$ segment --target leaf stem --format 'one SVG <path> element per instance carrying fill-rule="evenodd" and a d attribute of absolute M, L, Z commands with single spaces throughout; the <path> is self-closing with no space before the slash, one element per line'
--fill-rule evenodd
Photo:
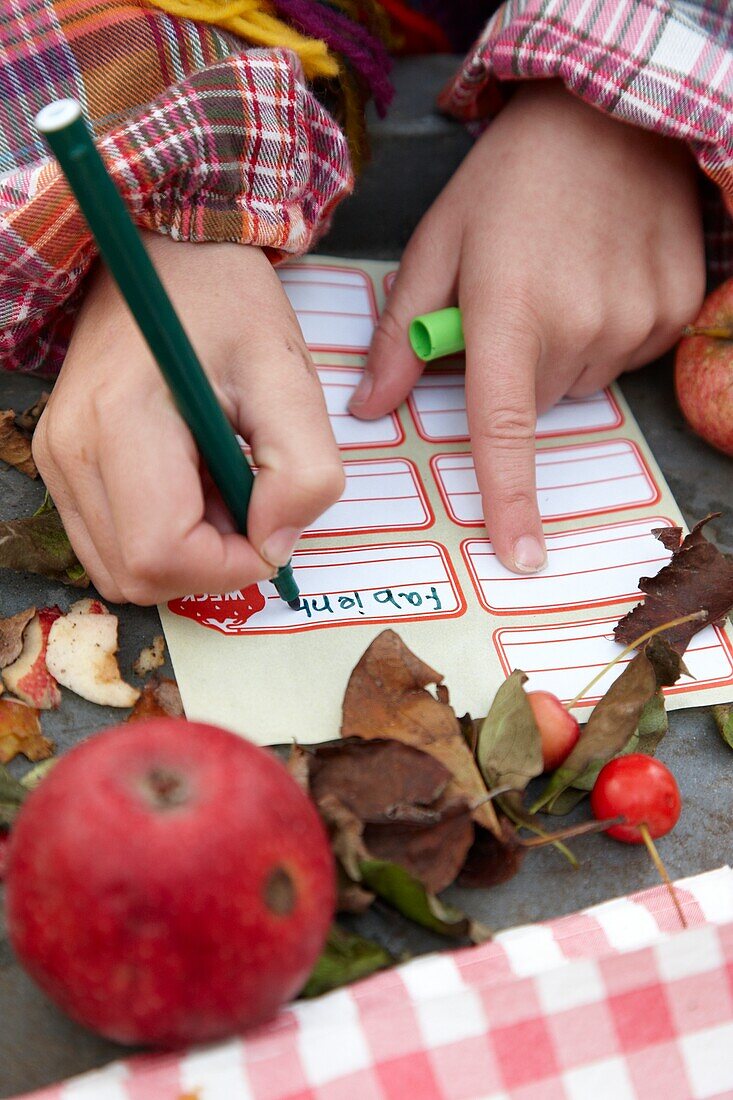
<path fill-rule="evenodd" d="M 638 827 L 653 863 L 660 877 L 667 889 L 673 902 L 680 920 L 682 927 L 686 929 L 688 926 L 678 897 L 674 885 L 671 880 L 645 823 L 641 823 Z"/>
<path fill-rule="evenodd" d="M 632 651 L 659 633 L 691 621 L 707 618 L 707 611 L 701 610 L 659 625 L 647 631 L 628 645 L 596 675 L 590 681 L 573 699 L 567 706 L 568 711 L 572 709 L 605 674 Z"/>

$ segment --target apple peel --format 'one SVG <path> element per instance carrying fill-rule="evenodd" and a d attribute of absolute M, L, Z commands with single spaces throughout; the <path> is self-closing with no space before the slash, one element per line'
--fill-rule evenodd
<path fill-rule="evenodd" d="M 165 656 L 165 644 L 163 635 L 159 634 L 154 637 L 150 646 L 145 646 L 141 651 L 133 666 L 134 671 L 137 676 L 143 677 L 159 668 L 164 664 Z"/>
<path fill-rule="evenodd" d="M 122 679 L 116 657 L 118 646 L 118 618 L 107 611 L 99 601 L 83 600 L 73 606 L 70 612 L 52 624 L 48 640 L 46 661 L 49 672 L 59 683 L 83 698 L 99 705 L 123 708 L 134 706 L 141 693 Z"/>
<path fill-rule="evenodd" d="M 30 706 L 40 710 L 55 709 L 61 704 L 61 694 L 57 683 L 47 666 L 46 659 L 48 637 L 53 624 L 62 614 L 59 608 L 55 606 L 40 609 L 33 615 L 24 632 L 22 649 L 16 660 L 2 671 L 3 681 L 8 690 Z"/>

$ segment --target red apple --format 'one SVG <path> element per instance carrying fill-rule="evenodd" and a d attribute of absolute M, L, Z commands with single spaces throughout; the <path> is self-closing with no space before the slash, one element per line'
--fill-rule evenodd
<path fill-rule="evenodd" d="M 546 691 L 534 691 L 527 694 L 540 734 L 545 772 L 553 771 L 564 761 L 576 743 L 580 735 L 580 728 L 578 723 L 555 695 Z"/>
<path fill-rule="evenodd" d="M 733 279 L 729 279 L 708 296 L 694 325 L 689 326 L 677 349 L 675 368 L 675 386 L 679 405 L 690 426 L 714 447 L 733 457 Z"/>
<path fill-rule="evenodd" d="M 58 1005 L 83 1024 L 118 1042 L 173 1046 L 216 1039 L 265 1021 L 303 986 L 325 941 L 335 903 L 333 859 L 317 810 L 274 755 L 223 729 L 178 719 L 159 718 L 110 729 L 71 750 L 29 796 L 18 815 L 11 836 L 6 876 L 8 930 L 13 948 L 30 974 Z"/>

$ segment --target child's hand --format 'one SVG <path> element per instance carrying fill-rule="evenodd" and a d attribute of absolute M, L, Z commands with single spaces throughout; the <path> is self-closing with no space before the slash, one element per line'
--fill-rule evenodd
<path fill-rule="evenodd" d="M 259 249 L 231 244 L 191 246 L 146 233 L 148 248 L 229 418 L 251 445 L 259 469 L 249 511 L 249 539 L 234 533 L 232 521 L 200 467 L 197 450 L 140 335 L 105 270 L 94 273 L 61 374 L 34 437 L 33 450 L 39 470 L 59 510 L 75 550 L 101 594 L 109 600 L 150 604 L 194 592 L 233 590 L 270 576 L 289 559 L 298 534 L 342 494 L 343 472 L 318 381 L 293 312 L 269 262 Z"/>
<path fill-rule="evenodd" d="M 406 340 L 411 317 L 458 302 L 462 310 L 466 344 L 466 394 L 472 446 L 487 527 L 501 561 L 517 571 L 534 571 L 545 563 L 544 545 L 535 489 L 535 417 L 564 395 L 587 396 L 626 371 L 652 361 L 673 344 L 683 324 L 696 316 L 704 291 L 704 252 L 693 161 L 683 145 L 609 119 L 570 95 L 558 84 L 541 81 L 524 85 L 475 146 L 413 234 L 374 342 L 364 382 L 352 400 L 351 411 L 363 418 L 379 417 L 402 401 L 422 371 Z"/>

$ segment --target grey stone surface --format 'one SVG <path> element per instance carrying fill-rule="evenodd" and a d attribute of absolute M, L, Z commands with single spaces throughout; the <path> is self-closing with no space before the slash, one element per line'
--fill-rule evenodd
<path fill-rule="evenodd" d="M 336 211 L 331 230 L 321 245 L 321 251 L 388 259 L 404 248 L 414 227 L 471 146 L 471 139 L 462 126 L 438 114 L 434 107 L 436 94 L 456 70 L 457 60 L 449 55 L 429 58 L 404 59 L 395 68 L 396 99 L 386 119 L 370 119 L 370 131 L 373 137 L 372 157 L 358 181 L 353 196 Z"/>
<path fill-rule="evenodd" d="M 352 204 L 339 215 L 334 234 L 324 246 L 331 251 L 396 257 L 419 212 L 425 208 L 466 147 L 465 134 L 430 113 L 435 90 L 452 69 L 452 58 L 406 63 L 400 70 L 401 98 L 390 121 L 377 126 L 374 163 Z M 572 843 L 582 867 L 575 873 L 552 849 L 533 852 L 518 878 L 491 891 L 450 891 L 448 896 L 495 929 L 554 916 L 656 883 L 656 875 L 644 852 L 595 835 Z M 710 869 L 730 860 L 733 755 L 723 746 L 707 710 L 697 709 L 672 714 L 671 730 L 658 755 L 675 771 L 682 791 L 684 811 L 677 829 L 659 845 L 673 877 Z M 54 1008 L 21 971 L 5 939 L 0 901 L 0 1097 L 8 1097 L 108 1062 L 124 1052 L 73 1024 Z M 718 508 L 726 513 L 714 529 L 720 547 L 733 552 L 732 462 L 711 450 L 684 427 L 672 394 L 670 364 L 664 363 L 626 377 L 622 386 L 689 523 Z M 44 716 L 44 727 L 62 751 L 90 734 L 119 720 L 119 713 L 96 707 L 66 693 L 61 711 Z M 71 591 L 38 579 L 0 573 L 0 615 L 9 615 L 30 604 L 68 603 L 75 597 Z M 360 929 L 378 933 L 397 955 L 446 945 L 402 921 L 375 912 L 362 919 Z M 129 673 L 134 657 L 160 628 L 154 609 L 120 608 L 122 671 Z M 28 514 L 41 502 L 42 490 L 13 470 L 0 470 L 0 518 Z M 0 378 L 0 408 L 30 406 L 44 385 L 27 377 Z"/>

